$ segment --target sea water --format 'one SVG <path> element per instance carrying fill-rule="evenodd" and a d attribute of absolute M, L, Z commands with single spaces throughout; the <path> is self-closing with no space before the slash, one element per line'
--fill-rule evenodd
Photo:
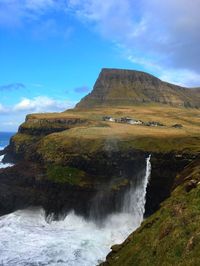
<path fill-rule="evenodd" d="M 93 266 L 98 264 L 103 260 L 110 251 L 112 245 L 121 243 L 132 232 L 139 227 L 143 219 L 145 208 L 145 204 L 146 190 L 151 171 L 150 156 L 146 160 L 146 171 L 144 176 L 139 183 L 128 191 L 124 198 L 124 205 L 123 210 L 119 213 L 108 216 L 100 226 L 93 221 L 89 221 L 80 216 L 75 215 L 72 211 L 63 221 L 56 221 L 46 222 L 44 210 L 35 208 L 24 210 L 20 210 L 5 216 L 0 217 L 0 265 L 7 266 L 37 266 L 48 265 L 55 266 L 59 265 L 74 266 Z"/>
<path fill-rule="evenodd" d="M 0 132 L 0 150 L 3 150 L 9 143 L 10 138 L 15 134 L 12 132 Z M 2 161 L 4 157 L 4 155 L 3 155 L 1 156 L 0 157 L 0 168 L 4 168 L 12 166 L 12 164 L 7 164 L 9 163 L 3 164 Z"/>

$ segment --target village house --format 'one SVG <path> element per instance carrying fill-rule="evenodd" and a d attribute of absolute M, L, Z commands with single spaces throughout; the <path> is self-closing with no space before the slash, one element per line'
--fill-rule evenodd
<path fill-rule="evenodd" d="M 115 122 L 115 119 L 109 116 L 104 116 L 103 119 L 103 121 Z"/>
<path fill-rule="evenodd" d="M 141 125 L 144 123 L 140 120 L 136 120 L 132 118 L 128 117 L 116 118 L 115 120 L 113 117 L 109 116 L 105 116 L 101 119 L 103 119 L 103 121 L 113 122 L 120 123 L 124 123 L 134 125 Z"/>
<path fill-rule="evenodd" d="M 136 120 L 132 118 L 127 117 L 123 117 L 122 119 L 121 117 L 121 122 L 124 123 L 126 123 L 134 125 L 140 125 L 144 123 L 140 120 Z"/>
<path fill-rule="evenodd" d="M 157 127 L 158 126 L 163 126 L 165 125 L 159 122 L 153 121 L 149 121 L 151 122 L 145 122 L 144 125 L 147 126 Z"/>

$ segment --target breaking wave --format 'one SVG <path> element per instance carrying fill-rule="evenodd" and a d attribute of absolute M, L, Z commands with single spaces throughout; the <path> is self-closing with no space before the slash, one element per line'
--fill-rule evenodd
<path fill-rule="evenodd" d="M 146 160 L 146 172 L 144 177 L 127 192 L 124 198 L 124 205 L 121 213 L 113 214 L 107 217 L 100 227 L 93 221 L 89 221 L 80 216 L 75 215 L 72 211 L 63 221 L 53 221 L 49 222 L 45 219 L 45 215 L 43 209 L 34 209 L 20 210 L 5 216 L 0 217 L 0 265 L 9 266 L 48 265 L 55 266 L 59 265 L 74 266 L 87 266 L 96 265 L 100 263 L 110 251 L 112 245 L 121 243 L 130 233 L 140 226 L 145 212 L 145 204 L 146 190 L 151 171 L 150 156 Z"/>

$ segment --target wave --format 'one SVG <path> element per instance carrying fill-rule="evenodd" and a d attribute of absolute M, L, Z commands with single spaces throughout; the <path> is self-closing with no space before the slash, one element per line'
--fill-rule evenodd
<path fill-rule="evenodd" d="M 124 198 L 124 209 L 119 213 L 110 215 L 105 219 L 104 223 L 100 226 L 93 221 L 89 221 L 80 216 L 75 215 L 72 211 L 63 221 L 54 221 L 48 222 L 45 218 L 45 212 L 41 209 L 32 209 L 22 210 L 0 217 L 0 256 L 2 265 L 7 266 L 49 265 L 54 266 L 60 265 L 73 266 L 89 266 L 99 264 L 109 252 L 112 245 L 121 243 L 130 233 L 139 227 L 143 219 L 145 208 L 146 189 L 150 175 L 151 168 L 149 156 L 146 162 L 146 171 L 145 175 L 136 186 L 132 186 Z"/>
<path fill-rule="evenodd" d="M 0 168 L 4 168 L 11 167 L 14 165 L 10 163 L 3 163 L 3 161 L 4 155 L 1 155 L 0 158 Z"/>

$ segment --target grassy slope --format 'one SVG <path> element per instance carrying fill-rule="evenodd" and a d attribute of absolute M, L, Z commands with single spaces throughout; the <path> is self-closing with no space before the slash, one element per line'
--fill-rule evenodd
<path fill-rule="evenodd" d="M 200 265 L 200 230 L 199 226 L 200 220 L 200 160 L 197 160 L 189 166 L 179 175 L 178 179 L 181 180 L 181 184 L 175 189 L 170 198 L 163 202 L 160 210 L 145 220 L 140 228 L 135 232 L 131 234 L 123 244 L 113 247 L 116 251 L 108 255 L 107 262 L 103 265 L 124 266 L 142 265 L 147 266 L 153 265 L 157 266 L 164 265 L 184 265 L 190 266 Z M 194 188 L 190 187 L 191 181 L 195 183 Z"/>
<path fill-rule="evenodd" d="M 82 154 L 90 155 L 99 151 L 106 151 L 108 147 L 119 150 L 139 149 L 149 152 L 175 152 L 196 153 L 200 152 L 200 110 L 194 109 L 177 108 L 164 106 L 148 105 L 139 105 L 132 107 L 105 108 L 77 111 L 79 110 L 70 110 L 64 113 L 40 114 L 29 115 L 29 120 L 22 125 L 30 129 L 33 133 L 37 129 L 39 124 L 43 125 L 40 120 L 48 119 L 53 127 L 54 119 L 72 119 L 77 118 L 86 119 L 88 122 L 84 124 L 78 124 L 73 126 L 69 129 L 64 131 L 50 134 L 46 136 L 33 137 L 26 134 L 18 134 L 13 137 L 15 150 L 27 150 L 26 147 L 29 147 L 28 152 L 30 151 L 32 145 L 37 148 L 38 153 L 48 162 L 61 163 L 71 156 L 84 155 Z M 110 115 L 116 118 L 128 116 L 132 117 L 136 119 L 140 119 L 145 122 L 150 121 L 157 121 L 166 125 L 163 127 L 148 127 L 140 125 L 132 125 L 102 121 L 103 115 Z M 172 128 L 172 124 L 183 124 L 183 129 Z"/>
<path fill-rule="evenodd" d="M 53 157 L 55 154 L 55 150 L 61 152 L 61 150 L 74 154 L 83 153 L 92 153 L 99 150 L 106 149 L 106 145 L 115 146 L 119 149 L 138 149 L 155 152 L 169 152 L 173 151 L 178 152 L 187 152 L 195 153 L 200 151 L 200 110 L 192 109 L 177 108 L 156 106 L 137 106 L 132 108 L 109 108 L 86 110 L 80 113 L 75 110 L 59 114 L 60 117 L 75 116 L 79 115 L 82 118 L 86 118 L 90 120 L 91 124 L 75 127 L 61 132 L 48 135 L 41 141 L 40 152 L 46 158 L 52 152 Z M 102 115 L 110 115 L 117 118 L 117 117 L 128 116 L 145 121 L 157 121 L 165 124 L 165 127 L 149 127 L 138 125 L 132 125 L 108 122 L 102 122 Z M 172 124 L 182 124 L 184 128 L 180 129 L 172 128 Z M 52 115 L 45 114 L 47 117 Z M 37 118 L 41 116 L 38 114 Z"/>

